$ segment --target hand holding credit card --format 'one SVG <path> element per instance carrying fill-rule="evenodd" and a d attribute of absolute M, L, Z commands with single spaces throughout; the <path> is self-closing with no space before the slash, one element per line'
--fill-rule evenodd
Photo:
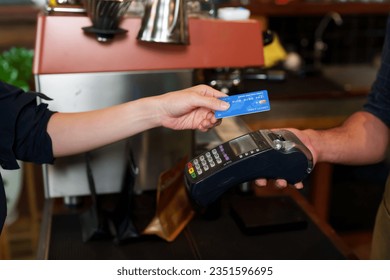
<path fill-rule="evenodd" d="M 270 110 L 270 105 L 268 97 L 268 93 L 265 89 L 260 91 L 252 92 L 228 96 L 220 98 L 220 99 L 229 103 L 230 105 L 229 109 L 225 111 L 215 111 L 215 117 L 218 119 L 242 115 L 255 113 L 259 112 L 268 111 Z"/>

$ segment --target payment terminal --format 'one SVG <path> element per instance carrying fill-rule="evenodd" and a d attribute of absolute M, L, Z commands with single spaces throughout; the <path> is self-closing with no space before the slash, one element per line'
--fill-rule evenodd
<path fill-rule="evenodd" d="M 241 136 L 221 144 L 212 149 L 197 156 L 187 163 L 184 171 L 185 175 L 185 183 L 191 199 L 199 206 L 206 207 L 217 199 L 226 191 L 233 186 L 259 178 L 274 179 L 285 179 L 290 185 L 302 181 L 313 170 L 313 161 L 311 152 L 293 133 L 287 130 L 258 130 Z"/>

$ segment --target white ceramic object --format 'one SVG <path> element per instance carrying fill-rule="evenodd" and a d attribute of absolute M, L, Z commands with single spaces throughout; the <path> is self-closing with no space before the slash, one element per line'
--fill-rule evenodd
<path fill-rule="evenodd" d="M 219 8 L 218 11 L 218 18 L 224 20 L 244 20 L 249 19 L 250 15 L 250 11 L 249 10 L 242 7 L 225 7 L 223 8 Z"/>
<path fill-rule="evenodd" d="M 31 0 L 36 6 L 41 7 L 45 7 L 46 3 L 47 5 L 47 0 Z"/>

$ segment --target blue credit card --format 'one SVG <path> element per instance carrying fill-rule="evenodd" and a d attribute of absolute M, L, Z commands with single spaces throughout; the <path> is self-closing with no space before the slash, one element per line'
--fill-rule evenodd
<path fill-rule="evenodd" d="M 225 111 L 215 111 L 215 116 L 217 119 L 236 116 L 255 113 L 266 111 L 270 111 L 270 105 L 268 97 L 268 92 L 265 90 L 253 92 L 234 95 L 229 96 L 220 98 L 220 99 L 229 103 L 230 105 L 229 109 Z"/>

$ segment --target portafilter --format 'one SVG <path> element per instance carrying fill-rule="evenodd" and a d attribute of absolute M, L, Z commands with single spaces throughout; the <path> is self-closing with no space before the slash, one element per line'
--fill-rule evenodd
<path fill-rule="evenodd" d="M 85 9 L 88 16 L 91 20 L 93 25 L 88 27 L 81 28 L 86 32 L 95 34 L 98 41 L 101 42 L 106 42 L 110 40 L 117 34 L 122 34 L 128 31 L 119 27 L 120 22 L 128 10 L 130 5 L 133 0 L 84 0 L 83 3 Z"/>

